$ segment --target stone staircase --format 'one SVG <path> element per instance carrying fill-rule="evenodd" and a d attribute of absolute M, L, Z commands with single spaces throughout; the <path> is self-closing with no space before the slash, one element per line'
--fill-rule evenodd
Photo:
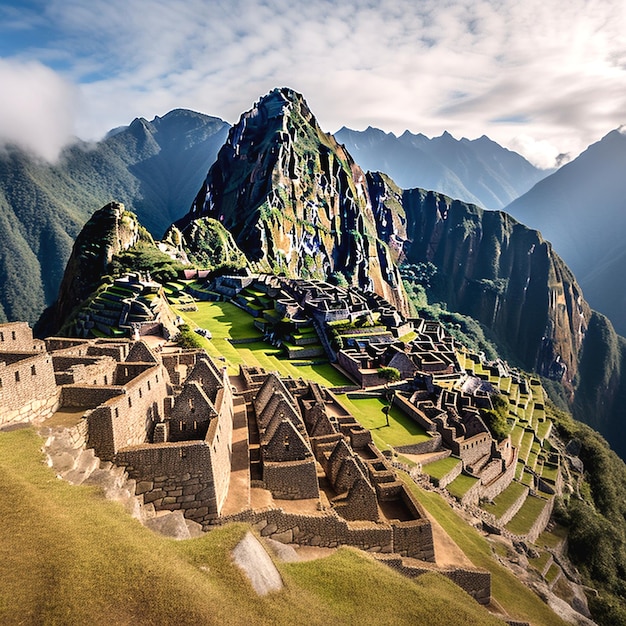
<path fill-rule="evenodd" d="M 84 424 L 69 428 L 61 427 L 51 428 L 44 425 L 39 431 L 46 439 L 44 446 L 48 464 L 56 471 L 58 477 L 74 485 L 84 485 L 95 486 L 101 489 L 106 498 L 121 503 L 127 513 L 149 528 L 166 536 L 177 539 L 187 539 L 200 536 L 204 533 L 200 524 L 184 518 L 182 511 L 162 511 L 156 512 L 153 505 L 144 503 L 143 496 L 135 494 L 135 480 L 129 479 L 125 469 L 108 462 L 102 461 L 95 455 L 94 450 L 85 447 Z"/>

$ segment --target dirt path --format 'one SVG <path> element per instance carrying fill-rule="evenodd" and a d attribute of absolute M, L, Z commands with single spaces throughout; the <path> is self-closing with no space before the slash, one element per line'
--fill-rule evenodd
<path fill-rule="evenodd" d="M 432 516 L 427 513 L 432 526 L 433 538 L 435 549 L 435 556 L 436 564 L 441 567 L 451 567 L 449 566 L 475 568 L 476 566 L 470 561 L 459 547 Z"/>

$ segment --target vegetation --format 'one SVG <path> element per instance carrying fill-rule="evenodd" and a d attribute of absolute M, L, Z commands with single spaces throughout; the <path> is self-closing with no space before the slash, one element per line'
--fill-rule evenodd
<path fill-rule="evenodd" d="M 199 335 L 192 330 L 188 324 L 183 324 L 178 327 L 179 331 L 179 336 L 177 342 L 182 348 L 204 348 L 204 343 Z"/>
<path fill-rule="evenodd" d="M 572 419 L 568 414 L 548 405 L 548 411 L 557 424 L 560 435 L 567 441 L 575 441 L 580 447 L 579 455 L 584 464 L 586 481 L 590 489 L 581 488 L 578 492 L 560 500 L 555 511 L 556 517 L 561 524 L 569 529 L 568 540 L 569 556 L 582 573 L 586 582 L 600 592 L 597 596 L 589 596 L 590 607 L 597 623 L 622 625 L 626 623 L 626 467 L 623 462 L 609 447 L 604 439 L 588 426 Z"/>
<path fill-rule="evenodd" d="M 263 624 L 290 625 L 304 620 L 308 624 L 353 624 L 357 620 L 364 625 L 423 623 L 460 626 L 471 622 L 494 626 L 500 623 L 449 581 L 437 575 L 427 575 L 414 582 L 355 550 L 344 548 L 329 557 L 311 562 L 278 564 L 285 586 L 283 590 L 259 598 L 241 571 L 233 564 L 230 553 L 248 529 L 243 525 L 232 525 L 214 530 L 195 540 L 175 541 L 158 536 L 129 516 L 120 505 L 106 500 L 96 488 L 72 486 L 58 479 L 42 458 L 40 437 L 31 429 L 0 433 L 0 486 L 4 497 L 0 501 L 0 581 L 0 622 L 4 624 L 130 624 Z"/>
<path fill-rule="evenodd" d="M 175 281 L 179 273 L 185 267 L 179 262 L 174 260 L 168 255 L 158 249 L 153 243 L 140 242 L 131 248 L 115 256 L 109 265 L 109 273 L 116 277 L 132 271 L 138 271 L 150 274 L 153 279 L 163 284 L 171 281 Z"/>
<path fill-rule="evenodd" d="M 480 414 L 492 435 L 497 441 L 502 441 L 511 432 L 511 427 L 507 420 L 509 409 L 509 401 L 500 394 L 493 394 L 491 398 L 493 409 L 481 409 Z"/>

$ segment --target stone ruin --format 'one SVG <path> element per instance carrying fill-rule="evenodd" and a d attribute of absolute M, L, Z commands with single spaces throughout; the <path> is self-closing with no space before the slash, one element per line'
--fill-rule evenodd
<path fill-rule="evenodd" d="M 371 440 L 371 435 L 340 405 L 330 391 L 318 385 L 243 366 L 239 375 L 230 380 L 225 369 L 199 350 L 178 350 L 156 353 L 142 340 L 47 338 L 44 343 L 33 339 L 28 325 L 0 325 L 0 340 L 10 341 L 7 351 L 0 351 L 0 427 L 19 422 L 37 422 L 65 428 L 80 447 L 90 450 L 89 465 L 124 471 L 144 505 L 162 512 L 180 512 L 206 529 L 234 521 L 249 521 L 261 534 L 279 541 L 330 547 L 348 544 L 381 555 L 395 556 L 388 563 L 397 569 L 417 572 L 415 562 L 435 562 L 432 528 L 424 510 Z M 481 601 L 489 595 L 489 575 L 476 571 L 472 583 L 465 588 Z M 80 483 L 83 470 L 72 473 L 72 482 Z M 30 409 L 19 411 L 14 397 Z"/>

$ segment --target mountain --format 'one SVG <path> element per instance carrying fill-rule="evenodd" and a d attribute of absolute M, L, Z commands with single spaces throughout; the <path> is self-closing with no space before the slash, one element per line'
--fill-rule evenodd
<path fill-rule="evenodd" d="M 417 187 L 440 192 L 448 196 L 491 209 L 500 209 L 525 192 L 550 172 L 536 168 L 518 154 L 502 147 L 485 136 L 472 140 L 464 138 L 457 140 L 447 132 L 438 137 L 429 138 L 422 134 L 413 134 L 408 131 L 397 137 L 392 133 L 369 127 L 364 131 L 356 131 L 343 127 L 334 136 L 365 170 L 382 171 L 390 175 L 399 186 L 406 189 Z"/>
<path fill-rule="evenodd" d="M 55 299 L 74 239 L 93 211 L 114 199 L 121 202 L 140 217 L 142 223 L 156 236 L 161 236 L 165 229 L 188 208 L 226 136 L 229 125 L 220 119 L 180 109 L 152 120 L 138 119 L 96 144 L 77 143 L 65 149 L 56 164 L 48 164 L 14 146 L 7 146 L 0 154 L 0 306 L 0 321 L 15 320 L 35 321 L 45 306 Z"/>
<path fill-rule="evenodd" d="M 403 191 L 387 175 L 362 171 L 344 147 L 322 131 L 301 95 L 287 88 L 274 90 L 258 101 L 231 130 L 187 215 L 175 224 L 184 237 L 198 218 L 213 218 L 231 233 L 236 244 L 255 269 L 302 277 L 323 278 L 372 289 L 406 311 L 407 297 L 399 277 L 399 264 L 433 262 L 438 272 L 432 295 L 451 309 L 473 317 L 493 332 L 498 341 L 525 368 L 562 383 L 565 397 L 575 415 L 609 437 L 616 450 L 626 458 L 626 447 L 616 436 L 625 414 L 626 363 L 624 346 L 609 323 L 590 309 L 573 274 L 540 233 L 525 226 L 505 213 L 485 210 L 435 192 L 418 189 Z M 594 374 L 581 376 L 581 368 Z"/>
<path fill-rule="evenodd" d="M 220 151 L 187 215 L 176 223 L 184 236 L 195 218 L 208 217 L 218 220 L 233 235 L 235 242 L 257 269 L 294 276 L 330 279 L 374 290 L 402 310 L 408 309 L 397 266 L 398 250 L 377 236 L 377 221 L 365 174 L 333 137 L 323 132 L 301 95 L 287 88 L 274 90 L 264 97 L 230 130 L 228 139 Z"/>
<path fill-rule="evenodd" d="M 626 336 L 626 286 L 620 278 L 626 271 L 626 247 L 623 242 L 626 224 L 626 131 L 622 128 L 611 132 L 598 142 L 592 145 L 577 158 L 535 185 L 532 189 L 508 205 L 506 211 L 540 231 L 552 244 L 576 275 L 590 304 L 609 318 L 619 333 Z"/>

